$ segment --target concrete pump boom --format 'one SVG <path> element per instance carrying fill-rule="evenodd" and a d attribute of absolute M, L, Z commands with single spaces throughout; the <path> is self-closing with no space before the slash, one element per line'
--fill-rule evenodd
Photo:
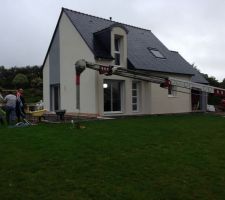
<path fill-rule="evenodd" d="M 110 65 L 106 66 L 106 65 L 99 64 L 88 62 L 82 59 L 80 60 L 79 60 L 75 63 L 76 71 L 82 71 L 86 68 L 92 69 L 97 71 L 101 74 L 103 74 L 108 76 L 112 75 L 116 75 L 144 81 L 160 84 L 161 87 L 166 88 L 173 86 L 190 89 L 194 88 L 207 93 L 211 93 L 217 96 L 225 97 L 225 89 L 197 83 L 169 77 L 163 76 L 152 75 L 152 74 L 146 72 L 146 73 L 140 71 L 128 69 L 121 67 L 116 66 L 114 65 Z"/>

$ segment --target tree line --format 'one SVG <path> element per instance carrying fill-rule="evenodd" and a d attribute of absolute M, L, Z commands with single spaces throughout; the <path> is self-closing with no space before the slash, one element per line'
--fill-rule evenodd
<path fill-rule="evenodd" d="M 30 102 L 34 102 L 42 99 L 43 80 L 42 75 L 42 70 L 40 66 L 34 65 L 36 66 L 16 67 L 7 68 L 3 66 L 0 66 L 0 88 L 4 90 L 14 90 L 20 87 L 24 88 L 26 92 L 26 96 Z M 214 77 L 207 74 L 202 74 L 209 83 L 209 85 L 217 87 L 220 87 L 225 89 L 225 77 L 222 82 L 220 82 Z M 196 66 L 192 66 L 196 69 L 201 73 L 197 68 Z"/>
<path fill-rule="evenodd" d="M 209 83 L 209 85 L 216 87 L 224 88 L 225 90 L 225 77 L 222 82 L 219 82 L 214 76 L 210 76 L 207 74 L 203 74 L 203 75 L 205 78 Z"/>
<path fill-rule="evenodd" d="M 25 96 L 27 100 L 27 102 L 36 102 L 42 99 L 42 93 L 43 83 L 42 74 L 42 70 L 40 66 L 34 65 L 36 66 L 16 67 L 7 68 L 3 66 L 0 66 L 0 88 L 3 90 L 15 90 L 18 88 L 23 88 L 25 91 Z"/>
<path fill-rule="evenodd" d="M 40 66 L 35 66 L 17 67 L 5 68 L 4 66 L 0 66 L 0 87 L 4 88 L 5 89 L 15 89 L 18 87 L 30 88 L 31 87 L 38 87 L 42 86 L 42 71 Z"/>

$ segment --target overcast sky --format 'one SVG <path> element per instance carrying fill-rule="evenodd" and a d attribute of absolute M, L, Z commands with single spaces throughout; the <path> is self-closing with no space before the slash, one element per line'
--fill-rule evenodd
<path fill-rule="evenodd" d="M 190 64 L 195 64 L 202 72 L 216 77 L 220 82 L 225 76 L 225 0 L 115 0 L 111 1 L 103 0 L 0 0 L 0 65 L 10 66 L 42 65 L 43 61 L 52 36 L 62 7 L 105 18 L 112 17 L 114 21 L 120 22 L 151 30 L 170 50 L 178 51 Z"/>

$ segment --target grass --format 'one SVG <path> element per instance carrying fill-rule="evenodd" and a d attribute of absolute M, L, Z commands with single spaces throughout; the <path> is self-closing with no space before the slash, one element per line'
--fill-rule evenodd
<path fill-rule="evenodd" d="M 148 199 L 155 200 L 173 200 L 177 199 L 186 200 L 200 200 L 225 199 L 225 118 L 217 116 L 196 114 L 196 115 L 157 116 L 86 122 L 83 130 L 72 129 L 70 124 L 46 125 L 40 125 L 31 127 L 14 129 L 6 128 L 0 128 L 0 199 L 15 199 L 20 200 L 29 199 L 44 199 L 89 200 L 102 200 L 115 199 L 122 200 L 131 199 L 144 200 Z"/>

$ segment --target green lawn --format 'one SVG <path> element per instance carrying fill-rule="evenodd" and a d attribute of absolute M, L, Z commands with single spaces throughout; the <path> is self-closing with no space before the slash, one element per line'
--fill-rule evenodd
<path fill-rule="evenodd" d="M 49 199 L 56 200 L 60 199 L 71 200 L 118 200 L 134 200 L 184 200 L 188 199 L 199 200 L 225 199 L 225 117 L 198 114 L 194 115 L 156 116 L 99 121 L 84 122 L 86 128 L 80 130 L 72 129 L 70 124 L 52 124 L 13 129 L 0 127 L 0 200 L 26 200 L 36 199 L 41 200 Z"/>

